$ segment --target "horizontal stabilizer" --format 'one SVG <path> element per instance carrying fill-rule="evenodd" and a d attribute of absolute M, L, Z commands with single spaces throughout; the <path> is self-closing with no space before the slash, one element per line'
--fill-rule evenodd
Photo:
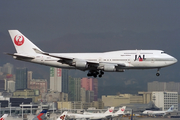
<path fill-rule="evenodd" d="M 6 53 L 5 54 L 17 57 L 17 59 L 34 59 L 36 57 L 29 56 L 18 54 Z"/>

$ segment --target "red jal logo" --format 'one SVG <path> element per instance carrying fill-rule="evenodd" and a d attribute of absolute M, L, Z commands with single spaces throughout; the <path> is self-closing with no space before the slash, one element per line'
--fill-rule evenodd
<path fill-rule="evenodd" d="M 121 111 L 124 111 L 124 108 L 121 108 Z"/>
<path fill-rule="evenodd" d="M 143 56 L 139 55 L 140 56 L 135 55 L 135 57 L 134 61 L 140 60 L 139 61 L 141 62 L 146 59 L 144 54 Z"/>
<path fill-rule="evenodd" d="M 6 120 L 4 118 L 0 118 L 0 120 Z"/>
<path fill-rule="evenodd" d="M 24 42 L 24 37 L 21 35 L 16 35 L 14 38 L 14 42 L 17 46 L 21 46 Z"/>
<path fill-rule="evenodd" d="M 109 112 L 113 112 L 113 110 L 111 109 L 109 109 Z"/>
<path fill-rule="evenodd" d="M 64 120 L 65 119 L 65 115 L 61 116 L 60 115 L 60 119 Z"/>

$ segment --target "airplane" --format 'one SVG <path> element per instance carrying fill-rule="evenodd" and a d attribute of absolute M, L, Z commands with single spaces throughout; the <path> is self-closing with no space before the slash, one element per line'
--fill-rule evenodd
<path fill-rule="evenodd" d="M 1 120 L 6 120 L 6 119 L 8 115 L 9 114 L 4 114 L 0 119 Z"/>
<path fill-rule="evenodd" d="M 161 50 L 125 50 L 113 51 L 98 53 L 51 53 L 45 52 L 43 51 L 34 44 L 26 37 L 20 32 L 17 30 L 9 30 L 9 32 L 17 53 L 5 53 L 14 57 L 15 59 L 30 62 L 49 66 L 68 69 L 77 69 L 83 71 L 88 71 L 87 76 L 100 77 L 105 73 L 103 72 L 123 72 L 128 69 L 157 69 L 156 77 L 157 76 L 161 75 L 160 74 L 159 72 L 160 68 L 166 67 L 176 63 L 177 59 L 169 55 L 163 51 Z"/>
<path fill-rule="evenodd" d="M 146 110 L 142 113 L 144 114 L 151 115 L 165 115 L 166 114 L 174 111 L 174 105 L 172 105 L 168 110 L 164 111 L 156 111 Z"/>
<path fill-rule="evenodd" d="M 47 110 L 44 110 L 42 111 L 31 120 L 44 120 L 46 117 Z"/>
<path fill-rule="evenodd" d="M 73 113 L 69 113 L 66 115 L 70 118 L 77 119 L 93 119 L 91 120 L 96 119 L 103 119 L 110 118 L 111 117 L 114 110 L 114 107 L 109 108 L 105 113 L 89 113 L 79 114 Z"/>
<path fill-rule="evenodd" d="M 100 114 L 102 114 L 100 115 L 104 114 L 108 115 L 106 114 L 112 114 L 114 110 L 114 107 L 112 107 L 108 108 L 108 110 L 106 112 L 102 113 L 95 113 L 89 112 L 85 112 L 82 114 L 86 115 L 97 114 L 95 115 Z"/>
<path fill-rule="evenodd" d="M 67 113 L 67 111 L 65 111 L 56 119 L 59 120 L 65 120 Z"/>
<path fill-rule="evenodd" d="M 108 115 L 104 114 L 87 114 L 89 115 L 81 114 L 69 113 L 68 112 L 67 117 L 71 119 L 71 118 L 76 119 L 89 119 L 94 120 L 101 119 L 105 119 L 111 117 L 111 115 L 107 114 Z"/>
<path fill-rule="evenodd" d="M 122 106 L 124 107 L 118 108 L 120 109 L 116 112 L 112 114 L 112 117 L 117 117 L 124 114 L 125 108 L 126 110 L 126 106 Z"/>
<path fill-rule="evenodd" d="M 90 114 L 97 114 L 95 115 L 101 114 L 99 115 L 106 114 L 111 115 L 111 117 L 117 117 L 124 114 L 124 112 L 126 108 L 126 106 L 124 106 L 120 108 L 119 109 L 117 112 L 113 113 L 114 109 L 114 107 L 109 108 L 105 113 L 96 113 L 84 112 L 84 114 L 87 114 L 85 115 Z"/>

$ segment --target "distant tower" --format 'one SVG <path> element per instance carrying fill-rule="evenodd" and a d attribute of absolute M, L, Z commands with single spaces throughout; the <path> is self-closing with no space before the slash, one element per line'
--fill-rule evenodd
<path fill-rule="evenodd" d="M 13 81 L 7 81 L 7 91 L 10 92 L 14 92 L 15 90 L 15 82 Z"/>
<path fill-rule="evenodd" d="M 81 87 L 84 88 L 86 89 L 84 90 L 93 91 L 94 91 L 94 101 L 97 101 L 98 95 L 98 80 L 95 78 L 82 78 L 81 81 Z"/>
<path fill-rule="evenodd" d="M 13 74 L 14 70 L 14 68 L 12 64 L 8 63 L 7 63 L 3 65 L 2 71 L 5 73 L 9 74 Z"/>
<path fill-rule="evenodd" d="M 67 93 L 68 93 L 68 70 L 66 69 L 62 69 L 62 92 Z"/>
<path fill-rule="evenodd" d="M 28 71 L 27 80 L 27 88 L 30 88 L 30 82 L 32 79 L 32 71 Z"/>
<path fill-rule="evenodd" d="M 55 91 L 67 93 L 68 91 L 68 70 L 66 70 L 59 68 L 50 67 L 50 89 L 53 91 Z"/>
<path fill-rule="evenodd" d="M 27 68 L 16 68 L 15 74 L 16 76 L 16 83 L 15 88 L 16 90 L 21 89 L 27 89 Z"/>
<path fill-rule="evenodd" d="M 69 77 L 68 83 L 69 81 L 68 95 L 68 100 L 71 101 L 81 101 L 81 78 L 75 78 Z"/>

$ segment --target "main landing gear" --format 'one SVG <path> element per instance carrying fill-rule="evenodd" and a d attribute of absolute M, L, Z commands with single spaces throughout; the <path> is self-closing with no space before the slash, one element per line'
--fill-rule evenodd
<path fill-rule="evenodd" d="M 159 67 L 156 74 L 156 76 L 160 76 L 159 70 L 161 69 Z"/>
<path fill-rule="evenodd" d="M 104 73 L 102 70 L 100 71 L 89 71 L 87 74 L 88 77 L 93 76 L 95 79 L 97 76 L 101 78 Z"/>

